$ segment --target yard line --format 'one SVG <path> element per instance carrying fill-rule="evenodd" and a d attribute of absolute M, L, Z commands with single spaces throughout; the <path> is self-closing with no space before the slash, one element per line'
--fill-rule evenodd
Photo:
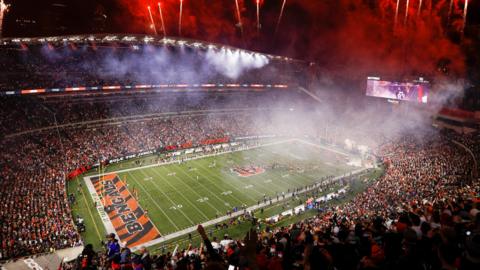
<path fill-rule="evenodd" d="M 290 183 L 289 185 L 288 183 L 286 188 L 282 185 L 278 185 L 273 182 L 278 182 L 272 180 L 272 184 L 277 187 L 280 187 L 280 190 L 285 190 L 291 187 Z M 258 186 L 263 187 L 268 191 L 273 191 L 266 186 L 268 185 L 261 184 Z M 268 173 L 276 175 L 276 173 L 267 171 L 266 173 Z M 273 177 L 266 177 L 266 178 L 262 176 L 261 178 L 264 179 L 269 178 L 269 179 Z M 240 157 L 236 158 L 234 158 L 232 159 L 238 160 Z M 260 159 L 255 159 L 254 157 L 254 160 L 258 160 Z"/>
<path fill-rule="evenodd" d="M 258 200 L 251 196 L 250 196 L 248 192 L 246 193 L 244 193 L 245 191 L 238 188 L 232 184 L 228 181 L 222 181 L 222 183 L 229 185 L 238 191 L 246 196 L 251 197 L 249 198 L 255 202 L 259 201 Z M 208 172 L 208 169 L 207 169 L 203 166 L 200 165 L 200 166 L 203 170 Z M 213 175 L 212 174 L 212 178 L 216 178 L 222 180 L 222 179 L 217 176 Z M 229 177 L 235 180 L 238 180 L 236 179 L 235 179 L 231 176 L 226 176 L 224 177 Z M 264 195 L 263 194 L 257 191 L 256 192 L 258 193 L 262 195 Z M 245 204 L 247 203 L 243 202 L 241 202 Z M 233 194 L 232 195 L 233 197 Z"/>
<path fill-rule="evenodd" d="M 176 178 L 196 194 L 201 197 L 203 196 L 201 195 L 192 188 L 188 184 L 184 182 L 182 178 L 180 178 L 175 175 L 174 177 Z M 220 198 L 214 193 L 209 189 L 203 186 L 200 181 L 199 185 L 200 184 L 203 187 L 211 194 L 216 197 L 219 201 L 224 203 L 225 201 Z M 219 210 L 216 207 L 209 202 L 206 203 L 211 206 L 214 209 L 220 214 L 224 212 Z M 193 180 L 195 180 L 194 179 L 184 172 L 181 167 L 177 169 L 179 170 L 179 171 L 189 177 Z M 159 169 L 163 169 L 165 167 L 159 167 Z M 175 165 L 175 167 L 180 167 L 177 165 Z M 229 210 L 228 208 L 227 210 Z"/>
<path fill-rule="evenodd" d="M 300 183 L 301 187 L 303 187 L 307 184 L 302 181 L 299 182 L 295 180 L 299 177 L 308 180 L 308 182 L 310 182 L 315 181 L 310 178 L 307 177 L 300 174 L 294 173 L 290 174 L 297 177 L 292 177 L 289 179 L 293 179 L 294 182 L 299 183 Z M 274 155 L 278 155 L 280 154 L 276 154 L 266 148 L 265 147 L 264 151 L 267 151 Z M 283 182 L 281 175 L 279 179 L 279 180 Z M 260 158 L 259 160 L 261 160 Z M 277 174 L 276 172 L 275 174 Z"/>
<path fill-rule="evenodd" d="M 98 227 L 91 211 L 86 197 L 83 190 L 84 187 L 82 185 L 82 188 L 80 189 L 83 196 L 84 201 L 86 206 L 95 228 L 99 239 L 102 239 L 102 237 L 99 231 Z M 77 182 L 81 182 L 80 181 L 77 177 Z M 73 219 L 73 215 L 72 213 L 72 217 Z M 78 186 L 79 183 L 77 183 Z"/>
<path fill-rule="evenodd" d="M 165 193 L 163 191 L 155 182 L 155 180 L 151 181 L 151 182 L 163 195 L 166 198 L 174 205 L 176 205 L 176 203 Z M 190 223 L 195 224 L 197 224 L 192 220 L 185 214 L 183 210 L 179 209 L 177 210 L 182 213 L 182 214 Z M 143 172 L 145 171 L 141 170 L 140 171 L 144 176 L 148 176 Z"/>
<path fill-rule="evenodd" d="M 180 230 L 179 229 L 175 223 L 173 221 L 161 207 L 153 198 L 150 194 L 150 193 L 146 191 L 145 187 L 132 175 L 129 173 L 131 172 L 127 172 L 127 174 L 131 176 L 135 181 L 136 183 L 137 181 L 140 187 L 146 194 L 155 205 L 165 216 L 172 225 L 178 230 Z"/>
<path fill-rule="evenodd" d="M 202 211 L 193 203 L 187 198 L 183 195 L 183 193 L 178 191 L 168 180 L 169 179 L 164 178 L 160 173 L 156 172 L 156 168 L 154 169 L 149 169 L 153 171 L 153 173 L 157 175 L 162 179 L 179 194 L 191 205 L 198 211 L 200 212 L 205 219 L 209 220 L 209 217 Z M 155 181 L 152 181 L 154 185 L 156 185 Z"/>
<path fill-rule="evenodd" d="M 238 182 L 240 177 L 236 177 L 232 175 L 227 174 L 223 176 L 226 178 L 229 178 L 233 180 L 232 182 L 223 182 L 229 184 L 232 186 L 234 185 L 230 183 L 234 182 L 232 183 Z M 264 193 L 262 193 L 254 189 L 251 189 L 254 191 L 262 196 L 263 196 Z M 240 191 L 240 193 L 246 192 L 245 191 L 240 188 L 236 188 L 236 186 L 234 186 L 236 189 Z M 255 202 L 259 200 L 250 196 L 248 197 L 252 198 Z M 201 167 L 205 169 L 204 170 L 208 171 L 208 169 L 206 167 L 202 166 Z M 220 164 L 225 165 L 225 162 L 221 161 Z M 248 192 L 244 194 L 246 195 L 250 194 Z M 214 177 L 219 178 L 219 177 L 214 175 Z"/>
<path fill-rule="evenodd" d="M 296 181 L 298 180 L 297 177 L 306 178 L 305 176 L 294 173 L 288 173 L 293 177 L 288 177 L 294 182 L 293 185 L 294 187 L 298 185 L 299 184 L 303 186 L 304 186 L 304 182 L 302 181 Z M 277 180 L 280 182 L 286 183 L 288 187 L 292 187 L 292 183 L 288 181 L 284 180 L 283 181 L 283 176 L 278 172 L 272 172 L 272 174 L 277 175 Z M 255 158 L 255 160 L 258 160 L 262 162 L 266 162 L 263 159 L 259 158 Z M 279 155 L 270 151 L 265 149 L 265 151 L 267 151 L 274 155 Z"/>
<path fill-rule="evenodd" d="M 282 144 L 298 140 L 291 138 L 293 139 L 288 139 L 274 142 L 268 143 L 262 145 L 254 146 L 242 149 L 232 150 L 227 151 L 218 153 L 204 155 L 202 156 L 196 156 L 188 160 L 204 159 L 202 158 L 204 158 L 220 156 L 238 152 L 249 151 L 253 149 L 261 148 L 266 146 Z M 108 173 L 116 173 L 116 174 L 128 172 L 148 168 L 168 165 L 172 164 L 176 164 L 178 162 L 177 160 L 173 161 L 174 160 L 166 162 L 161 163 L 157 163 L 141 166 L 113 171 L 108 171 L 109 169 L 107 168 Z M 93 175 L 92 173 L 92 175 L 88 175 L 89 177 L 93 177 L 100 176 L 100 174 Z"/>
<path fill-rule="evenodd" d="M 302 188 L 306 186 L 304 185 L 311 185 L 311 184 L 316 182 L 313 178 L 309 178 L 305 176 L 300 174 L 294 173 L 290 174 L 293 176 L 290 179 L 295 183 L 291 183 L 287 181 L 284 181 L 280 174 L 276 172 L 270 172 L 273 174 L 278 176 L 275 178 L 276 182 L 282 182 L 287 184 L 287 188 L 297 188 L 301 187 Z M 266 151 L 273 155 L 278 155 L 282 156 L 282 154 L 276 153 L 272 152 L 274 151 L 268 150 L 267 147 L 266 147 L 261 150 L 265 151 Z M 262 162 L 264 162 L 264 160 L 259 158 L 254 158 L 254 160 L 258 160 Z M 260 149 L 256 149 L 253 151 L 257 152 L 260 151 Z M 306 182 L 300 180 L 300 178 L 307 180 Z"/>
<path fill-rule="evenodd" d="M 211 183 L 213 187 L 217 187 L 218 190 L 218 183 L 216 183 L 210 180 L 210 177 L 206 177 L 201 173 L 199 172 L 200 175 L 205 179 Z M 241 204 L 245 204 L 245 201 L 239 199 L 233 195 L 233 193 L 232 192 L 231 197 L 237 201 Z M 222 181 L 222 183 L 229 184 L 227 183 Z M 232 209 L 227 207 L 228 210 L 230 210 Z M 193 179 L 190 175 L 189 177 Z M 221 191 L 220 188 L 219 191 Z M 234 185 L 233 187 L 235 188 Z M 195 164 L 197 164 L 196 162 Z M 186 174 L 185 172 L 184 174 Z M 230 186 L 232 186 L 231 184 Z"/>
<path fill-rule="evenodd" d="M 276 179 L 271 183 L 278 187 L 283 191 L 287 189 L 290 189 L 296 187 L 295 183 L 291 183 L 287 181 L 281 180 L 283 179 L 280 174 L 274 171 L 267 171 L 267 173 L 269 173 L 277 177 L 267 177 Z M 262 159 L 254 157 L 253 158 L 254 161 L 259 161 L 262 163 L 269 163 L 267 162 L 266 162 Z M 261 148 L 263 149 L 255 149 L 251 152 L 258 152 L 262 153 L 265 149 Z M 278 182 L 285 183 L 286 185 L 287 186 L 281 185 L 275 183 Z M 263 185 L 261 186 L 265 186 L 267 185 Z M 296 182 L 295 179 L 294 182 Z"/>

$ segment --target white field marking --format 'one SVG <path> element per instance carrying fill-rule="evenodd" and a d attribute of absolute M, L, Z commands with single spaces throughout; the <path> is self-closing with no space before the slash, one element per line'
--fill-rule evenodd
<path fill-rule="evenodd" d="M 194 190 L 191 186 L 187 184 L 180 178 L 176 176 L 175 177 L 175 178 L 189 189 L 195 193 L 196 195 L 201 196 L 199 193 Z M 215 206 L 210 203 L 207 204 L 216 211 L 218 212 L 219 211 Z M 180 169 L 179 167 L 180 171 L 182 171 L 181 168 Z M 210 191 L 209 189 L 206 190 Z M 155 170 L 157 169 L 152 169 Z M 192 177 L 191 179 L 193 179 Z"/>
<path fill-rule="evenodd" d="M 158 190 L 174 205 L 176 205 L 176 203 L 165 193 L 161 187 L 156 184 L 156 181 L 152 181 L 153 184 L 156 188 Z M 192 224 L 195 224 L 195 222 L 188 217 L 184 212 L 180 210 L 181 214 Z M 139 172 L 143 174 L 145 175 L 145 172 L 143 170 Z M 161 176 L 157 174 L 157 175 L 161 177 Z M 177 190 L 175 189 L 174 189 L 175 191 Z M 162 179 L 164 179 L 163 177 Z M 155 174 L 155 171 L 154 172 Z"/>
<path fill-rule="evenodd" d="M 200 198 L 196 200 L 197 202 L 201 203 L 208 202 L 209 198 L 207 197 L 202 197 L 204 198 Z M 218 209 L 216 209 L 217 211 L 218 213 Z"/>
<path fill-rule="evenodd" d="M 306 177 L 302 175 L 298 175 L 298 177 L 288 178 L 291 180 L 286 180 L 288 181 L 283 183 L 287 183 L 287 187 L 292 185 L 291 184 L 289 181 L 292 181 L 296 183 L 294 184 L 299 184 L 303 187 L 305 184 L 304 182 L 299 180 L 298 178 L 302 178 L 306 180 L 308 180 L 308 182 L 309 182 L 313 181 L 311 179 Z M 281 182 L 283 182 L 282 177 L 281 177 L 277 179 Z M 273 153 L 272 151 L 268 149 L 263 149 L 266 151 Z M 264 161 L 260 159 L 260 161 L 264 162 Z"/>
<path fill-rule="evenodd" d="M 253 187 L 253 185 L 248 185 L 243 188 L 248 189 L 249 189 Z"/>
<path fill-rule="evenodd" d="M 113 225 L 108 215 L 104 209 L 104 206 L 102 200 L 100 200 L 99 196 L 91 180 L 92 176 L 89 177 L 84 177 L 84 181 L 87 188 L 93 201 L 98 203 L 97 204 L 97 211 L 101 220 L 104 225 L 106 232 L 110 234 L 111 233 L 116 233 L 115 227 Z"/>
<path fill-rule="evenodd" d="M 147 242 L 141 245 L 147 247 L 159 244 L 189 233 L 196 231 L 197 226 L 192 226 L 179 231 L 175 232 Z M 234 213 L 230 216 L 225 215 L 208 221 L 201 224 L 204 228 L 230 219 L 233 217 L 239 216 L 243 214 L 243 211 L 239 211 Z M 247 208 L 247 212 L 252 212 L 259 209 L 270 205 L 268 201 L 264 204 L 263 202 L 258 205 L 256 204 L 252 206 Z M 285 199 L 283 199 L 283 196 L 279 196 L 279 200 L 272 198 L 272 203 L 274 204 L 281 201 L 288 200 L 291 198 L 292 193 L 286 193 Z M 352 174 L 357 174 L 367 169 L 363 168 L 352 172 Z M 306 189 L 297 194 L 304 193 L 311 190 L 316 187 Z M 338 176 L 332 180 L 334 181 L 339 179 L 344 176 Z M 135 251 L 140 247 L 134 247 L 131 251 Z M 225 203 L 226 206 L 231 206 L 227 203 Z"/>
<path fill-rule="evenodd" d="M 169 209 L 174 210 L 178 210 L 184 207 L 183 206 L 182 204 L 176 204 L 178 205 L 174 205 L 169 208 Z"/>
<path fill-rule="evenodd" d="M 280 177 L 279 179 L 278 179 L 281 184 L 275 182 L 272 182 L 273 185 L 281 190 L 283 190 L 288 189 L 291 185 L 290 183 L 282 181 Z M 254 160 L 256 161 L 260 161 L 260 163 L 268 163 L 263 160 L 259 158 L 255 158 Z M 269 187 L 265 187 L 265 185 L 262 185 L 260 186 L 268 191 L 271 191 Z M 271 151 L 267 149 L 262 149 L 262 152 L 260 153 L 264 153 L 267 151 L 271 153 Z M 271 172 L 269 173 L 272 174 L 278 175 L 277 173 Z M 285 186 L 283 185 L 282 184 L 285 184 Z M 262 176 L 261 176 L 262 178 L 264 177 Z M 297 181 L 295 180 L 294 180 L 295 182 Z"/>
<path fill-rule="evenodd" d="M 224 202 L 224 200 L 219 197 L 213 192 L 212 192 L 210 188 L 206 187 L 203 185 L 203 181 L 197 181 L 197 183 L 198 183 L 204 187 L 207 190 L 216 198 L 221 202 Z M 180 172 L 186 176 L 187 177 L 191 179 L 196 181 L 193 177 L 186 173 L 180 168 Z M 215 183 L 210 181 L 209 178 L 205 178 L 205 179 L 213 184 L 213 187 L 216 187 L 216 185 Z M 243 202 L 233 196 L 231 197 L 237 200 L 237 201 L 241 202 Z"/>
<path fill-rule="evenodd" d="M 97 224 L 95 220 L 88 204 L 88 202 L 83 190 L 83 188 L 81 188 L 81 192 L 89 213 L 90 217 L 91 217 L 99 239 L 103 238 L 102 237 L 99 231 Z M 87 181 L 86 177 L 85 179 L 84 177 L 84 181 L 86 184 L 86 185 L 88 189 Z M 88 178 L 88 183 L 89 181 L 91 185 L 91 183 L 90 178 Z M 75 181 L 79 181 L 81 180 L 77 180 Z M 95 193 L 96 195 L 96 190 Z M 90 193 L 90 190 L 89 191 Z"/>
<path fill-rule="evenodd" d="M 251 200 L 256 201 L 256 199 L 251 196 L 247 193 L 243 193 L 243 191 L 239 188 L 238 188 L 229 181 L 224 181 L 219 177 L 215 176 L 217 175 L 212 175 L 212 178 L 215 178 L 228 185 L 237 190 L 240 194 L 244 194 L 244 195 L 249 197 Z M 201 169 L 207 171 L 208 173 L 208 169 L 203 166 L 199 163 L 198 165 Z M 237 198 L 232 194 L 232 197 L 236 199 L 241 204 L 245 203 L 244 201 L 240 200 Z M 201 173 L 200 173 L 205 179 L 210 179 L 207 177 Z M 233 177 L 229 175 L 226 175 L 226 177 L 229 177 L 233 179 Z M 256 192 L 260 194 L 258 191 Z M 211 183 L 215 184 L 214 182 Z"/>
<path fill-rule="evenodd" d="M 197 171 L 199 169 L 195 168 L 192 168 L 187 171 Z"/>
<path fill-rule="evenodd" d="M 291 175 L 287 174 L 285 174 L 280 177 L 284 178 L 289 177 Z"/>
<path fill-rule="evenodd" d="M 166 175 L 168 176 L 175 176 L 176 174 L 176 172 L 171 172 Z"/>
<path fill-rule="evenodd" d="M 178 230 L 180 229 L 178 227 L 168 215 L 156 201 L 145 188 L 144 186 L 140 184 L 140 181 L 139 184 L 140 187 L 146 194 L 154 204 L 165 216 L 172 225 Z M 126 173 L 131 176 L 135 181 L 137 181 L 135 177 L 134 177 L 128 172 Z"/>
<path fill-rule="evenodd" d="M 223 152 L 221 153 L 216 153 L 205 155 L 193 157 L 187 160 L 187 161 L 205 158 L 215 156 L 223 155 L 238 152 L 248 151 L 254 149 L 275 145 L 282 144 L 297 140 L 298 139 L 286 139 L 288 140 L 284 140 L 271 143 L 268 143 L 261 145 L 245 148 L 240 149 L 233 151 L 232 150 Z M 127 172 L 149 168 L 153 167 L 169 165 L 170 164 L 175 164 L 179 162 L 176 160 L 171 160 L 173 161 L 168 161 L 166 162 L 153 164 L 126 169 L 110 172 L 108 173 L 115 173 L 117 174 Z M 98 174 L 96 175 L 91 175 L 91 177 L 101 176 L 103 174 Z"/>
<path fill-rule="evenodd" d="M 159 244 L 189 233 L 196 231 L 197 226 L 190 227 L 180 230 L 171 220 L 167 214 L 160 208 L 159 208 L 178 231 L 172 233 L 150 241 L 141 245 L 147 247 Z M 216 154 L 212 154 L 194 158 L 191 159 L 197 159 L 212 156 L 222 155 L 234 152 L 238 152 L 250 150 L 267 146 L 272 145 L 276 145 L 293 141 L 297 141 L 306 143 L 312 145 L 341 154 L 349 156 L 335 150 L 311 143 L 302 140 L 296 139 L 287 140 L 276 142 L 248 148 L 242 149 L 235 151 L 227 151 L 222 153 Z M 243 214 L 243 211 L 239 211 L 231 214 L 233 216 L 222 216 L 215 219 L 210 220 L 201 224 L 206 227 L 232 218 Z M 162 166 L 170 164 L 174 164 L 176 161 L 171 161 L 165 163 L 146 165 L 146 166 L 127 169 L 116 171 L 110 173 L 116 173 L 127 172 L 152 167 Z M 248 208 L 247 207 L 247 211 L 254 211 L 261 208 L 269 205 L 269 201 L 266 204 L 262 203 L 259 205 L 256 204 Z M 350 172 L 353 174 L 357 174 L 367 169 L 363 168 L 358 170 Z M 291 193 L 285 195 L 285 200 L 291 197 Z M 134 247 L 131 251 L 136 251 L 140 247 Z M 271 202 L 275 203 L 278 201 L 274 197 Z M 344 176 L 339 176 L 334 178 L 334 180 L 339 179 Z M 299 193 L 303 193 L 311 190 L 310 188 Z M 279 201 L 283 201 L 283 196 L 281 196 Z M 225 205 L 230 207 L 230 204 L 226 202 Z M 100 175 L 94 175 L 88 177 L 101 176 Z M 152 198 L 151 200 L 156 204 L 156 203 Z M 105 221 L 103 222 L 105 227 L 106 227 Z M 148 197 L 150 195 L 146 192 Z M 226 162 L 229 163 L 230 160 Z"/>
<path fill-rule="evenodd" d="M 221 194 L 225 196 L 228 195 L 232 194 L 232 191 L 229 190 L 229 191 L 222 192 Z"/>
<path fill-rule="evenodd" d="M 182 197 L 200 213 L 204 218 L 208 220 L 209 218 L 205 215 L 206 214 L 202 211 L 193 203 L 187 198 L 185 196 L 182 192 L 178 191 L 178 189 L 173 186 L 168 180 L 168 179 L 163 178 L 160 173 L 156 172 L 155 168 L 151 170 L 162 179 L 177 193 Z M 176 176 L 174 177 L 178 179 Z M 155 181 L 154 184 L 155 185 L 156 185 Z"/>
<path fill-rule="evenodd" d="M 270 188 L 265 186 L 266 185 L 260 185 L 259 188 L 261 188 L 267 191 L 268 192 L 272 191 L 271 190 Z M 257 158 L 253 158 L 253 160 L 258 161 L 260 161 L 260 163 L 264 163 L 266 162 L 261 162 L 263 161 Z M 282 190 L 284 189 L 283 186 L 277 186 L 279 185 L 274 184 Z M 260 192 L 256 189 L 254 189 L 255 191 L 261 195 L 262 195 L 264 194 Z M 239 159 L 241 159 L 241 157 L 237 157 L 239 158 L 236 158 L 236 160 Z M 228 175 L 231 177 L 235 180 L 235 178 L 233 178 L 233 176 Z M 265 176 L 259 176 L 263 178 Z M 265 148 L 264 151 L 267 151 Z"/>
<path fill-rule="evenodd" d="M 146 177 L 145 176 L 144 181 L 148 181 L 152 180 L 152 177 Z"/>

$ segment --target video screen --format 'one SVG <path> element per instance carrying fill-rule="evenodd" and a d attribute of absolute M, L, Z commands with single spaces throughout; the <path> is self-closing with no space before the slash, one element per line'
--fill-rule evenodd
<path fill-rule="evenodd" d="M 421 78 L 418 80 L 410 82 L 395 82 L 382 80 L 376 77 L 368 77 L 366 95 L 368 96 L 384 98 L 398 100 L 409 101 L 421 103 L 427 103 L 430 90 L 430 83 L 427 81 L 425 81 Z"/>

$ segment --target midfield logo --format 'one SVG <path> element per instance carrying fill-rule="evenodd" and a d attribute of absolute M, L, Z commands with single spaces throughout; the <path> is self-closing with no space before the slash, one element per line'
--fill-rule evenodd
<path fill-rule="evenodd" d="M 237 174 L 238 176 L 243 177 L 250 177 L 252 176 L 261 174 L 265 172 L 265 169 L 259 166 L 256 166 L 252 165 L 250 166 L 243 166 L 245 167 L 236 166 L 232 168 L 231 167 L 231 171 Z"/>

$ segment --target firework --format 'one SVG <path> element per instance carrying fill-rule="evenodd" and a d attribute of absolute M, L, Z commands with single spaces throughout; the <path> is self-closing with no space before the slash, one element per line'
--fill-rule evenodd
<path fill-rule="evenodd" d="M 410 0 L 407 0 L 406 3 L 406 7 L 404 21 L 404 25 L 405 27 L 408 19 L 409 6 Z"/>
<path fill-rule="evenodd" d="M 399 10 L 400 0 L 397 0 L 395 13 L 394 22 L 394 29 L 396 28 L 398 20 L 398 16 Z"/>
<path fill-rule="evenodd" d="M 276 25 L 275 32 L 275 37 L 277 33 L 279 28 L 280 24 L 284 11 L 284 9 L 286 4 L 286 0 L 283 0 L 283 1 L 280 12 L 278 20 Z"/>
<path fill-rule="evenodd" d="M 166 32 L 163 16 L 161 4 L 159 1 L 158 3 L 159 13 L 160 15 L 162 30 L 165 37 L 167 35 Z"/>
<path fill-rule="evenodd" d="M 464 8 L 463 23 L 462 28 L 462 32 L 463 34 L 466 26 L 467 21 L 468 5 L 469 1 L 467 0 L 465 0 Z"/>
<path fill-rule="evenodd" d="M 178 31 L 180 37 L 181 35 L 182 21 L 183 5 L 183 0 L 180 0 L 179 16 Z"/>
<path fill-rule="evenodd" d="M 243 39 L 243 27 L 241 17 L 239 5 L 238 0 L 235 0 L 236 8 L 236 10 L 238 18 L 238 25 L 240 28 L 241 34 Z"/>
<path fill-rule="evenodd" d="M 2 36 L 3 23 L 4 15 L 7 11 L 8 13 L 8 9 L 10 5 L 5 4 L 3 0 L 0 0 L 0 39 Z"/>
<path fill-rule="evenodd" d="M 260 0 L 256 0 L 257 17 L 257 32 L 261 31 L 260 30 Z"/>
<path fill-rule="evenodd" d="M 158 34 L 157 31 L 153 18 L 151 11 L 151 10 L 150 6 L 146 7 L 148 8 L 148 10 L 151 22 L 151 26 L 153 29 L 155 33 L 156 36 Z"/>
<path fill-rule="evenodd" d="M 423 0 L 419 0 L 419 5 L 417 13 L 417 17 L 420 16 L 421 11 L 423 3 Z"/>
<path fill-rule="evenodd" d="M 449 26 L 450 23 L 451 15 L 453 10 L 454 2 L 454 0 L 450 0 L 450 4 L 448 13 L 447 22 Z"/>

